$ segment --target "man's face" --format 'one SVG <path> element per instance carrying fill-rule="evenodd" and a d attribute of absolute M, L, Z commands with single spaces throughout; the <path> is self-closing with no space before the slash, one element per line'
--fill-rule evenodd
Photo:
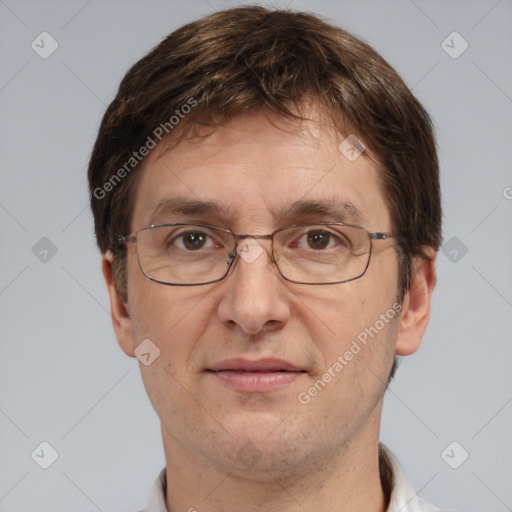
<path fill-rule="evenodd" d="M 129 355 L 138 344 L 149 338 L 162 352 L 150 366 L 140 366 L 147 392 L 161 420 L 164 443 L 230 471 L 253 469 L 294 471 L 312 466 L 342 447 L 378 432 L 382 398 L 394 356 L 398 313 L 389 313 L 396 299 L 398 274 L 393 240 L 375 241 L 369 267 L 363 277 L 343 284 L 327 285 L 296 284 L 284 280 L 270 258 L 270 241 L 258 240 L 264 251 L 251 263 L 239 256 L 226 279 L 214 284 L 198 286 L 166 286 L 146 279 L 139 268 L 134 244 L 128 244 L 128 305 L 132 334 L 120 343 Z M 316 121 L 301 122 L 258 113 L 234 119 L 203 140 L 185 140 L 167 153 L 151 152 L 146 161 L 137 186 L 131 233 L 149 225 L 176 222 L 188 222 L 218 226 L 240 234 L 263 235 L 288 225 L 312 222 L 347 222 L 360 224 L 371 231 L 391 231 L 391 219 L 380 188 L 376 165 L 364 154 L 352 162 L 337 148 L 344 138 Z M 289 216 L 293 204 L 302 201 L 349 203 L 357 209 L 362 219 L 310 213 Z M 206 211 L 184 214 L 155 213 L 159 205 L 174 198 L 217 203 L 227 215 Z M 367 333 L 366 345 L 357 339 L 362 331 Z"/>

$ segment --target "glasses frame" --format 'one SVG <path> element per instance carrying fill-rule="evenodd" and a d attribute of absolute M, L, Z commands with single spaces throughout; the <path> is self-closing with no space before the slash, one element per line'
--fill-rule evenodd
<path fill-rule="evenodd" d="M 117 241 L 121 244 L 135 244 L 138 263 L 142 274 L 148 279 L 157 283 L 169 286 L 199 286 L 217 283 L 226 278 L 234 264 L 237 258 L 237 252 L 240 242 L 249 238 L 264 240 L 271 240 L 271 246 L 270 261 L 274 263 L 280 274 L 286 281 L 298 284 L 313 285 L 325 285 L 340 284 L 361 278 L 366 272 L 369 266 L 373 247 L 373 240 L 386 240 L 392 238 L 398 238 L 398 235 L 387 232 L 372 232 L 359 225 L 339 222 L 314 222 L 289 225 L 278 229 L 269 234 L 263 235 L 237 234 L 228 229 L 206 224 L 190 223 L 177 223 L 155 224 L 139 229 L 136 233 L 124 236 L 118 236 Z M 346 226 L 360 229 L 367 233 L 370 242 L 367 262 L 363 271 L 355 277 L 339 281 L 315 283 L 305 282 L 293 280 L 289 278 L 283 273 L 274 257 L 274 236 L 278 233 L 286 229 L 308 226 Z M 138 249 L 137 238 L 140 232 L 162 227 L 172 227 L 174 226 L 191 226 L 201 228 L 201 227 L 223 232 L 229 234 L 234 238 L 235 244 L 232 253 L 227 254 L 229 258 L 227 269 L 223 276 L 217 279 L 202 283 L 171 283 L 153 278 L 145 273 L 140 260 Z"/>

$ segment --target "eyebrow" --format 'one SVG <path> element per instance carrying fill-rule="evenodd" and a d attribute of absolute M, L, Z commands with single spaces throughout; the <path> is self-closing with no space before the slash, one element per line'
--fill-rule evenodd
<path fill-rule="evenodd" d="M 330 221 L 360 224 L 368 221 L 363 213 L 351 202 L 338 197 L 332 197 L 327 199 L 317 200 L 298 200 L 289 205 L 284 205 L 271 210 L 274 217 L 280 220 L 309 216 L 315 216 L 328 217 Z M 225 221 L 233 221 L 237 219 L 237 215 L 233 214 L 229 206 L 210 200 L 204 201 L 177 196 L 162 200 L 156 207 L 150 217 L 150 224 L 155 224 L 161 220 L 174 215 L 191 216 L 199 214 L 208 214 L 213 215 Z"/>
<path fill-rule="evenodd" d="M 287 207 L 281 207 L 276 213 L 278 218 L 292 217 L 313 215 L 327 217 L 335 221 L 341 222 L 360 223 L 366 222 L 366 218 L 362 212 L 352 203 L 337 197 L 320 200 L 300 200 Z"/>
<path fill-rule="evenodd" d="M 151 215 L 151 224 L 155 223 L 159 219 L 163 217 L 168 217 L 174 215 L 185 215 L 183 216 L 208 213 L 223 218 L 230 218 L 230 213 L 229 208 L 222 205 L 214 201 L 208 201 L 196 200 L 178 196 L 165 199 L 158 203 L 158 204 Z"/>

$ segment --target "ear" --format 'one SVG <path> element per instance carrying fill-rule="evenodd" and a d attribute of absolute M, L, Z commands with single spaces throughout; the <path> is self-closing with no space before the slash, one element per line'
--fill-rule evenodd
<path fill-rule="evenodd" d="M 111 316 L 114 329 L 119 345 L 126 354 L 131 357 L 135 357 L 134 352 L 134 343 L 131 318 L 128 311 L 127 306 L 124 302 L 116 287 L 114 280 L 112 262 L 113 264 L 113 255 L 111 251 L 107 251 L 102 257 L 102 271 L 106 284 L 110 299 Z"/>
<path fill-rule="evenodd" d="M 432 249 L 425 251 L 430 258 L 430 261 L 419 257 L 413 260 L 413 271 L 412 280 L 409 289 L 406 293 L 404 299 L 401 314 L 397 340 L 395 347 L 395 354 L 399 356 L 405 356 L 414 353 L 419 347 L 430 317 L 431 301 L 432 294 L 437 281 L 435 269 L 435 264 L 437 253 Z"/>

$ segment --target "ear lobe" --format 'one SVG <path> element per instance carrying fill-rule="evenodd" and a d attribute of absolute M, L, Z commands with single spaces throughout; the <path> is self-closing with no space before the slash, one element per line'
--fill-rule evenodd
<path fill-rule="evenodd" d="M 426 251 L 431 260 L 426 260 L 420 257 L 413 259 L 413 274 L 411 284 L 404 298 L 395 350 L 395 354 L 399 356 L 405 356 L 414 353 L 419 347 L 430 317 L 431 303 L 431 297 L 437 281 L 435 269 L 435 264 L 437 253 L 432 249 Z"/>
<path fill-rule="evenodd" d="M 110 299 L 111 316 L 114 330 L 119 344 L 123 351 L 130 357 L 135 357 L 134 352 L 134 343 L 131 319 L 126 306 L 116 287 L 113 274 L 113 254 L 109 249 L 102 257 L 102 271 L 106 284 Z"/>

